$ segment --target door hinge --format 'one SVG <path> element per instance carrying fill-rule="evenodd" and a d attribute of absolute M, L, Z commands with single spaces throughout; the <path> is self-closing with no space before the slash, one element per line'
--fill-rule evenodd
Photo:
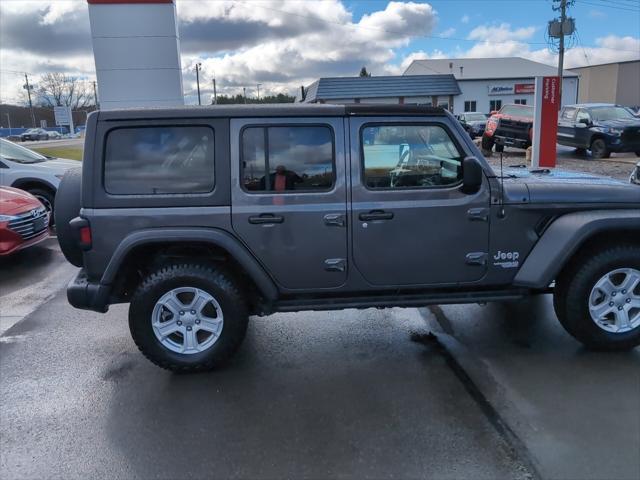
<path fill-rule="evenodd" d="M 485 266 L 487 263 L 487 256 L 488 256 L 486 252 L 471 252 L 466 255 L 466 264 L 470 265 L 474 265 Z"/>
<path fill-rule="evenodd" d="M 346 225 L 345 216 L 344 214 L 326 214 L 323 218 L 325 225 L 330 226 L 334 226 L 343 227 Z"/>
<path fill-rule="evenodd" d="M 467 215 L 470 221 L 480 221 L 487 222 L 489 219 L 489 214 L 490 210 L 487 208 L 482 207 L 478 208 L 472 208 L 467 211 Z"/>
<path fill-rule="evenodd" d="M 333 272 L 344 272 L 346 269 L 346 260 L 341 258 L 332 258 L 324 260 L 324 264 L 326 266 L 324 267 L 326 271 Z"/>

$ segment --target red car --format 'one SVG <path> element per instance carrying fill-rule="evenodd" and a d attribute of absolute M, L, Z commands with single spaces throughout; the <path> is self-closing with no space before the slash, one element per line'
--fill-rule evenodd
<path fill-rule="evenodd" d="M 47 238 L 49 234 L 49 217 L 45 208 L 33 195 L 18 189 L 0 186 L 0 256 L 8 255 L 19 250 L 39 243 Z"/>
<path fill-rule="evenodd" d="M 505 105 L 497 112 L 493 112 L 486 125 L 481 144 L 485 154 L 489 154 L 495 145 L 496 152 L 502 152 L 505 146 L 526 149 L 531 145 L 532 137 L 533 118 L 534 110 L 532 106 L 516 104 Z"/>

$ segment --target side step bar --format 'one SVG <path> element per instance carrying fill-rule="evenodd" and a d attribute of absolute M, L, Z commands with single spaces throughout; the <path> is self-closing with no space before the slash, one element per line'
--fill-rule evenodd
<path fill-rule="evenodd" d="M 340 297 L 296 299 L 277 301 L 273 306 L 273 312 L 292 312 L 310 310 L 336 310 L 352 308 L 362 309 L 371 308 L 404 307 L 422 307 L 435 304 L 456 304 L 494 302 L 519 300 L 527 296 L 532 292 L 525 289 L 520 290 L 500 291 L 465 292 L 422 294 L 412 294 Z"/>

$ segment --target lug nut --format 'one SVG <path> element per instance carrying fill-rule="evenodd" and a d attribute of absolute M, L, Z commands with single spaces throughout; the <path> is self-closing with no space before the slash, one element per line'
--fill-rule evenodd
<path fill-rule="evenodd" d="M 624 288 L 621 292 L 622 294 L 626 294 L 626 290 Z"/>
<path fill-rule="evenodd" d="M 192 311 L 189 313 L 194 314 L 196 313 L 195 310 L 190 310 Z"/>
<path fill-rule="evenodd" d="M 182 325 L 182 321 L 177 321 L 177 325 L 180 326 Z"/>
<path fill-rule="evenodd" d="M 617 292 L 613 291 L 615 292 L 612 292 L 611 296 L 614 297 L 616 296 Z"/>
<path fill-rule="evenodd" d="M 184 315 L 185 312 L 184 311 L 180 311 L 179 313 L 180 315 Z"/>
<path fill-rule="evenodd" d="M 609 302 L 609 306 L 612 307 L 614 306 L 614 302 Z"/>
<path fill-rule="evenodd" d="M 196 324 L 200 324 L 200 320 L 198 319 L 196 319 L 195 322 Z"/>
<path fill-rule="evenodd" d="M 187 330 L 190 331 L 192 330 L 192 327 L 191 326 L 187 326 Z"/>
<path fill-rule="evenodd" d="M 618 310 L 623 310 L 623 307 L 622 306 L 618 306 Z"/>
<path fill-rule="evenodd" d="M 631 302 L 631 298 L 627 298 L 626 301 L 626 303 L 630 303 Z"/>

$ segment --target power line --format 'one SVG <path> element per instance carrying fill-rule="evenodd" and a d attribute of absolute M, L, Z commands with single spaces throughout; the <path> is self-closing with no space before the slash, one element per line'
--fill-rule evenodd
<path fill-rule="evenodd" d="M 613 5 L 610 3 L 596 3 L 589 1 L 584 0 L 580 0 L 580 4 L 583 4 L 597 7 L 601 7 L 619 10 L 624 11 L 628 11 L 633 12 L 640 13 L 640 9 L 629 8 Z"/>

